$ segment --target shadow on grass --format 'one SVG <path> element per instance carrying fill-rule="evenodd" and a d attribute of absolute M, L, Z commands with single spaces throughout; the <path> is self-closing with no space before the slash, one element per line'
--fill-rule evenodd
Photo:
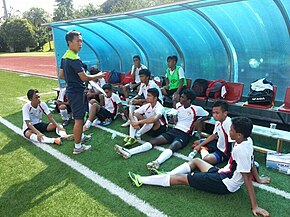
<path fill-rule="evenodd" d="M 70 183 L 72 183 L 82 190 L 86 194 L 95 201 L 102 207 L 106 207 L 106 210 L 117 216 L 124 212 L 124 210 L 128 210 L 125 216 L 137 216 L 135 215 L 143 216 L 137 210 L 133 209 L 114 196 L 109 196 L 109 193 L 105 190 L 101 188 L 94 183 L 70 168 L 66 165 L 60 162 L 53 157 L 39 149 L 28 141 L 13 132 L 0 123 L 0 128 L 1 132 L 5 132 L 5 136 L 7 136 L 10 141 L 0 150 L 0 156 L 4 156 L 20 149 L 23 149 L 43 163 L 47 167 L 27 181 L 26 181 L 9 186 L 5 191 L 1 193 L 0 202 L 0 216 L 21 216 L 38 205 L 51 197 L 55 194 L 60 192 Z M 9 116 L 4 118 L 15 124 L 15 118 L 21 116 L 21 112 L 18 112 L 11 117 Z M 62 211 L 55 211 L 55 214 L 60 213 Z M 16 165 L 22 162 L 15 162 Z M 56 147 L 56 149 L 62 148 L 64 147 Z M 101 213 L 101 209 L 96 211 Z M 72 207 L 75 206 L 72 202 Z M 47 209 L 54 209 L 50 207 Z M 72 197 L 78 197 L 76 195 Z M 19 121 L 17 121 L 19 126 Z"/>

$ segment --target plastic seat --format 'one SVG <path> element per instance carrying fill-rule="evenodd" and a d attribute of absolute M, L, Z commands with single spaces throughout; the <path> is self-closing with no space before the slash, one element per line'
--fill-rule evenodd
<path fill-rule="evenodd" d="M 290 88 L 289 86 L 286 90 L 286 92 L 283 105 L 280 106 L 278 110 L 280 112 L 285 112 L 290 113 Z"/>
<path fill-rule="evenodd" d="M 277 86 L 275 85 L 273 85 L 273 93 L 272 100 L 272 104 L 268 105 L 260 105 L 252 104 L 248 104 L 248 102 L 247 102 L 242 106 L 252 107 L 250 108 L 264 109 L 268 109 L 272 107 L 273 107 L 275 100 L 277 90 Z"/>
<path fill-rule="evenodd" d="M 243 83 L 228 82 L 226 83 L 227 93 L 225 99 L 229 104 L 232 104 L 238 102 L 242 97 L 244 85 Z"/>

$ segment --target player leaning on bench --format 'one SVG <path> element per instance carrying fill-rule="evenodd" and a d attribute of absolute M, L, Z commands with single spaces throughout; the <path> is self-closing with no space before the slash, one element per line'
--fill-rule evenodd
<path fill-rule="evenodd" d="M 240 189 L 241 186 L 244 182 L 251 202 L 252 213 L 255 215 L 259 214 L 263 216 L 269 216 L 268 212 L 258 206 L 250 175 L 253 162 L 253 142 L 250 136 L 252 131 L 253 125 L 252 121 L 250 119 L 243 117 L 237 117 L 232 119 L 232 124 L 230 130 L 230 135 L 231 139 L 236 141 L 233 147 L 232 153 L 227 165 L 221 169 L 213 166 L 207 162 L 198 158 L 194 159 L 189 162 L 184 163 L 171 171 L 167 173 L 150 176 L 139 176 L 132 172 L 129 172 L 129 177 L 137 187 L 139 187 L 144 184 L 149 185 L 154 185 L 168 187 L 175 185 L 185 185 L 208 192 L 218 194 L 227 194 L 235 192 Z M 263 183 L 269 183 L 270 179 L 266 177 L 259 180 Z M 200 172 L 195 173 L 195 170 L 199 170 Z"/>
<path fill-rule="evenodd" d="M 84 82 L 104 77 L 104 74 L 101 72 L 97 74 L 93 75 L 87 75 L 84 70 L 82 63 L 78 54 L 82 46 L 82 37 L 81 33 L 73 30 L 67 33 L 65 37 L 68 47 L 68 49 L 61 59 L 61 63 L 59 75 L 59 78 L 65 79 L 67 85 L 66 90 L 67 95 L 69 103 L 71 107 L 73 115 L 75 121 L 73 130 L 74 134 L 75 146 L 74 144 L 73 154 L 78 154 L 83 152 L 90 148 L 90 146 L 87 146 L 81 143 L 82 137 L 85 138 L 83 132 L 83 125 L 85 113 L 88 111 L 88 102 L 87 97 L 85 91 L 86 88 Z"/>

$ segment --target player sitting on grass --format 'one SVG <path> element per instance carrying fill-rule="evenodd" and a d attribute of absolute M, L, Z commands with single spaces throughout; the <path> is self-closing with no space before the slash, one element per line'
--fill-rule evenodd
<path fill-rule="evenodd" d="M 231 118 L 227 116 L 228 114 L 228 102 L 220 100 L 214 103 L 212 110 L 212 114 L 215 121 L 215 127 L 213 131 L 212 135 L 211 135 L 205 139 L 195 141 L 193 145 L 194 149 L 192 153 L 188 156 L 192 156 L 199 151 L 201 151 L 202 159 L 210 164 L 215 165 L 223 162 L 227 162 L 230 156 L 232 148 L 232 143 L 234 142 L 230 137 L 229 133 L 231 124 Z M 209 154 L 208 150 L 213 153 Z"/>
<path fill-rule="evenodd" d="M 135 144 L 137 141 L 141 139 L 141 135 L 148 133 L 150 136 L 155 137 L 166 131 L 166 122 L 164 117 L 165 113 L 164 107 L 162 105 L 159 101 L 159 90 L 156 88 L 151 88 L 146 91 L 147 93 L 147 99 L 146 97 L 147 104 L 146 104 L 135 110 L 133 114 L 129 112 L 130 128 L 129 132 L 129 136 L 124 139 L 125 143 L 124 147 Z M 116 145 L 116 150 L 120 147 Z"/>
<path fill-rule="evenodd" d="M 195 93 L 191 90 L 185 90 L 181 95 L 180 99 L 180 103 L 176 103 L 176 98 L 173 98 L 173 103 L 174 107 L 178 112 L 177 122 L 174 128 L 164 133 L 157 137 L 152 139 L 148 142 L 145 143 L 140 146 L 130 149 L 123 148 L 119 146 L 115 146 L 115 151 L 126 159 L 132 156 L 132 155 L 150 150 L 154 146 L 165 144 L 170 144 L 169 148 L 164 150 L 156 160 L 151 162 L 147 164 L 148 169 L 156 168 L 158 169 L 160 165 L 172 156 L 174 152 L 184 147 L 188 144 L 190 136 L 192 132 L 194 123 L 195 123 L 197 116 L 208 116 L 208 112 L 203 109 L 202 107 L 193 105 L 191 104 L 195 98 Z"/>
<path fill-rule="evenodd" d="M 45 132 L 57 130 L 58 131 L 65 131 L 62 127 L 58 125 L 50 113 L 49 109 L 45 102 L 41 102 L 38 89 L 30 89 L 27 93 L 27 97 L 30 102 L 28 102 L 24 105 L 22 109 L 23 121 L 23 132 L 25 137 L 33 141 L 38 142 L 49 143 L 59 145 L 61 144 L 61 138 L 49 138 L 42 134 Z M 50 123 L 42 123 L 42 116 L 43 112 L 47 116 Z"/>
<path fill-rule="evenodd" d="M 139 187 L 143 184 L 167 187 L 175 185 L 186 185 L 201 190 L 217 194 L 226 194 L 236 192 L 244 182 L 251 201 L 252 213 L 255 215 L 260 214 L 264 216 L 269 216 L 269 213 L 265 210 L 259 207 L 256 200 L 255 194 L 250 176 L 250 174 L 253 162 L 253 143 L 250 137 L 251 131 L 252 133 L 253 124 L 250 119 L 243 117 L 237 117 L 232 119 L 232 123 L 230 133 L 231 138 L 236 141 L 233 148 L 232 153 L 227 165 L 221 169 L 213 166 L 204 160 L 198 159 L 194 159 L 187 163 L 184 163 L 168 173 L 159 175 L 147 176 L 141 176 L 137 175 L 132 172 L 129 172 L 129 176 L 135 185 Z M 267 177 L 260 179 L 261 183 L 269 183 L 270 179 Z M 194 172 L 198 169 L 201 172 Z"/>
<path fill-rule="evenodd" d="M 110 84 L 106 84 L 101 88 L 104 90 L 105 94 L 101 94 L 99 95 L 100 103 L 98 103 L 95 99 L 91 99 L 89 103 L 89 116 L 84 126 L 83 127 L 83 131 L 89 130 L 90 126 L 95 126 L 99 124 L 101 124 L 105 126 L 111 123 L 114 118 L 115 118 L 117 111 L 117 105 L 119 108 L 125 115 L 128 119 L 128 115 L 124 108 L 123 108 L 120 97 L 116 94 L 112 92 L 112 85 Z M 96 119 L 94 118 L 97 117 Z"/>

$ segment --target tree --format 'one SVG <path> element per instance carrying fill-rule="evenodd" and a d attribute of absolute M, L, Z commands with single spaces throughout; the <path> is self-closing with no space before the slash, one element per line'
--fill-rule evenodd
<path fill-rule="evenodd" d="M 74 12 L 72 0 L 55 0 L 56 2 L 56 8 L 54 12 L 53 22 L 54 21 L 58 21 L 72 19 L 74 18 Z"/>
<path fill-rule="evenodd" d="M 14 51 L 25 51 L 26 47 L 35 46 L 36 42 L 34 37 L 35 33 L 33 29 L 33 27 L 26 19 L 14 18 L 8 18 L 2 25 L 0 30 L 0 34 L 3 38 L 5 42 L 10 47 L 14 49 Z"/>
<path fill-rule="evenodd" d="M 101 13 L 100 9 L 99 9 L 92 4 L 90 2 L 89 4 L 84 6 L 79 9 L 80 10 L 75 11 L 75 18 L 80 18 L 96 16 L 100 15 Z"/>
<path fill-rule="evenodd" d="M 42 8 L 38 8 L 34 7 L 30 9 L 30 10 L 23 13 L 23 17 L 25 18 L 33 25 L 35 33 L 35 37 L 37 45 L 37 51 L 39 48 L 43 48 L 43 46 L 46 42 L 50 42 L 49 39 L 49 31 L 46 27 L 42 27 L 41 24 L 43 23 L 50 22 L 51 20 L 48 13 Z"/>
<path fill-rule="evenodd" d="M 43 50 L 43 45 L 48 41 L 50 45 L 50 39 L 49 37 L 51 29 L 46 27 L 41 26 L 42 23 L 46 23 L 51 21 L 51 19 L 49 15 L 43 8 L 38 8 L 34 7 L 30 9 L 30 10 L 23 13 L 23 17 L 27 19 L 33 26 L 35 33 L 35 37 L 37 45 L 37 49 L 38 51 L 41 47 Z"/>
<path fill-rule="evenodd" d="M 42 23 L 45 23 L 51 21 L 50 17 L 49 16 L 48 12 L 47 12 L 42 8 L 33 7 L 29 9 L 30 10 L 23 13 L 23 18 L 25 18 L 32 24 L 36 27 L 41 26 Z"/>
<path fill-rule="evenodd" d="M 106 14 L 113 13 L 125 12 L 128 11 L 140 9 L 148 7 L 156 6 L 169 3 L 181 1 L 182 0 L 150 0 L 152 1 L 144 0 L 108 0 L 101 5 L 102 12 Z"/>

